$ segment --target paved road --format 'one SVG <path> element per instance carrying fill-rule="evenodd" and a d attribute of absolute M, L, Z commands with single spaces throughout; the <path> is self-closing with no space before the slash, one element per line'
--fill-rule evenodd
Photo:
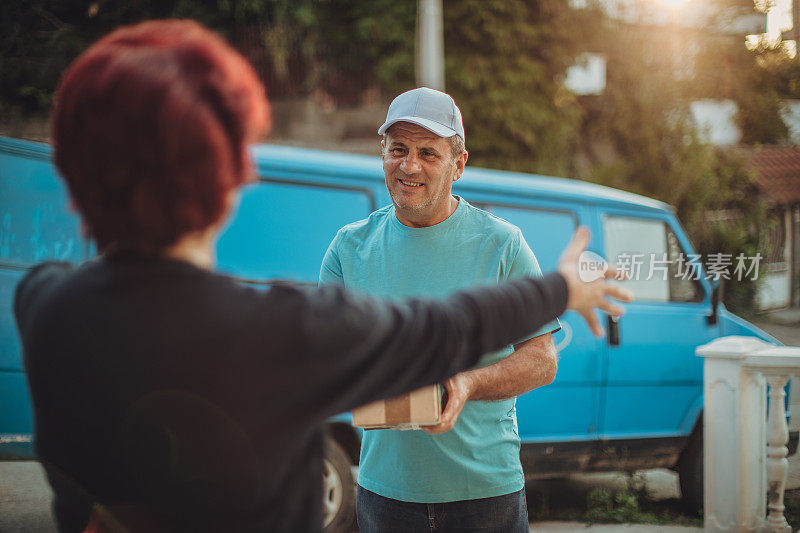
<path fill-rule="evenodd" d="M 10 462 L 0 462 L 0 531 L 7 533 L 48 533 L 57 531 L 50 513 L 51 492 L 45 478 L 43 470 L 37 462 Z"/>
<path fill-rule="evenodd" d="M 587 527 L 586 524 L 579 522 L 543 522 L 543 523 L 532 525 L 530 531 L 533 533 L 560 533 L 589 531 L 607 533 L 686 533 L 703 531 L 703 529 L 698 527 L 662 525 L 625 524 L 621 525 L 607 524 L 600 524 Z"/>
<path fill-rule="evenodd" d="M 800 324 L 794 325 L 782 324 L 778 324 L 762 321 L 755 321 L 754 324 L 777 338 L 786 345 L 795 346 L 800 346 Z"/>
<path fill-rule="evenodd" d="M 4 533 L 50 533 L 56 531 L 50 512 L 51 493 L 40 464 L 30 461 L 15 462 L 0 462 L 0 531 Z M 533 482 L 530 486 L 534 491 L 538 488 L 547 490 L 553 499 L 576 499 L 584 502 L 586 492 L 598 486 L 616 490 L 624 488 L 626 481 L 625 475 L 612 473 L 578 475 L 566 480 L 546 480 Z M 557 522 L 545 522 L 532 525 L 532 531 L 579 531 L 599 529 L 606 532 L 621 531 L 632 533 L 640 531 L 688 531 L 692 528 L 655 528 L 651 526 L 595 526 L 588 529 L 584 523 Z M 654 501 L 679 498 L 677 476 L 672 471 L 660 469 L 643 472 L 643 476 Z"/>

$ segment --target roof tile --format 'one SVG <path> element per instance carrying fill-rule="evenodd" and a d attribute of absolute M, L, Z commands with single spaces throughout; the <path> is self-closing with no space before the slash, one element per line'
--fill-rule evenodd
<path fill-rule="evenodd" d="M 800 203 L 800 145 L 762 145 L 755 147 L 736 147 L 735 152 L 743 156 L 755 172 L 756 180 L 759 188 L 769 200 L 780 205 Z"/>

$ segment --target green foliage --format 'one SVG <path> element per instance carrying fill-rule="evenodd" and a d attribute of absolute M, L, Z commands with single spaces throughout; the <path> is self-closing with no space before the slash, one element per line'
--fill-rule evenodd
<path fill-rule="evenodd" d="M 574 99 L 565 90 L 560 81 L 566 68 L 573 62 L 580 47 L 571 35 L 574 13 L 567 9 L 563 0 L 545 0 L 538 2 L 519 0 L 464 0 L 445 3 L 445 29 L 447 57 L 447 89 L 459 103 L 465 118 L 471 162 L 480 166 L 565 175 L 570 168 L 573 142 L 578 125 L 579 111 Z"/>
<path fill-rule="evenodd" d="M 591 490 L 587 496 L 587 506 L 586 519 L 588 523 L 603 522 L 624 523 L 628 522 L 639 523 L 658 523 L 658 519 L 653 515 L 642 510 L 639 501 L 645 501 L 649 499 L 645 482 L 640 475 L 631 475 L 627 480 L 624 489 L 616 493 L 600 487 Z"/>
<path fill-rule="evenodd" d="M 625 523 L 630 522 L 649 522 L 652 517 L 648 515 L 643 515 L 639 507 L 638 499 L 636 495 L 627 491 L 620 492 L 615 495 L 607 489 L 597 488 L 588 494 L 588 509 L 586 515 L 586 519 L 588 523 L 603 522 Z"/>
<path fill-rule="evenodd" d="M 795 84 L 794 80 L 782 78 L 785 74 L 797 74 L 796 61 L 791 60 L 782 48 L 762 42 L 752 50 L 748 50 L 740 41 L 722 40 L 710 40 L 695 56 L 695 70 L 704 74 L 686 82 L 684 90 L 689 97 L 702 97 L 732 99 L 738 106 L 737 122 L 743 134 L 742 144 L 779 143 L 787 140 L 788 130 L 781 116 L 782 100 L 792 94 L 788 87 Z"/>
<path fill-rule="evenodd" d="M 21 0 L 0 3 L 0 86 L 0 118 L 46 113 L 52 102 L 52 96 L 61 74 L 68 64 L 91 43 L 117 26 L 150 18 L 179 17 L 196 19 L 208 24 L 215 20 L 213 4 L 184 0 L 141 0 L 88 2 L 75 0 Z"/>
<path fill-rule="evenodd" d="M 313 29 L 317 37 L 321 88 L 337 94 L 353 93 L 355 104 L 363 91 L 377 85 L 387 94 L 395 94 L 414 86 L 414 46 L 416 17 L 417 13 L 416 2 L 400 2 L 384 0 L 374 0 L 370 2 L 347 2 L 328 0 L 319 2 L 316 8 L 316 23 Z"/>
<path fill-rule="evenodd" d="M 599 523 L 628 523 L 661 524 L 673 523 L 678 524 L 687 524 L 693 521 L 669 508 L 661 508 L 653 503 L 647 488 L 644 478 L 639 474 L 635 474 L 628 477 L 625 487 L 621 491 L 616 492 L 600 487 L 592 489 L 587 496 L 587 507 L 584 519 L 588 524 Z"/>
<path fill-rule="evenodd" d="M 800 527 L 800 489 L 796 489 L 792 490 L 787 490 L 784 495 L 785 513 L 785 517 L 794 532 Z"/>
<path fill-rule="evenodd" d="M 313 0 L 103 0 L 92 2 L 73 0 L 19 0 L 0 4 L 0 119 L 7 120 L 14 117 L 46 114 L 52 102 L 52 96 L 62 73 L 71 62 L 95 40 L 120 26 L 150 19 L 171 18 L 193 19 L 217 31 L 235 42 L 242 29 L 255 27 L 260 36 L 262 53 L 279 74 L 288 70 L 286 65 L 290 55 L 314 53 L 304 47 L 313 28 L 318 24 Z"/>
<path fill-rule="evenodd" d="M 788 56 L 785 48 L 781 46 L 766 46 L 762 44 L 757 50 L 759 64 L 770 78 L 769 82 L 774 90 L 783 98 L 800 98 L 800 62 Z"/>

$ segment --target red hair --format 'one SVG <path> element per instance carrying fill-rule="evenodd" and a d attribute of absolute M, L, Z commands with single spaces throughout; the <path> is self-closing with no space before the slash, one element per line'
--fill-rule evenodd
<path fill-rule="evenodd" d="M 101 250 L 112 244 L 126 249 L 157 250 L 176 242 L 182 235 L 210 227 L 224 216 L 229 193 L 253 178 L 247 146 L 270 128 L 270 110 L 263 86 L 249 63 L 220 37 L 192 21 L 166 20 L 146 22 L 118 29 L 90 46 L 66 71 L 57 92 L 52 117 L 55 162 L 69 188 L 72 198 Z"/>

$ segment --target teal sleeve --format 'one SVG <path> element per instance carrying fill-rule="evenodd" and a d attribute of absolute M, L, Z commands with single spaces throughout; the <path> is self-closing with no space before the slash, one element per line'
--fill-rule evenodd
<path fill-rule="evenodd" d="M 516 279 L 524 277 L 529 277 L 542 278 L 542 272 L 537 260 L 533 252 L 520 232 L 518 236 L 519 238 L 519 245 L 517 249 L 516 254 L 511 263 L 506 279 Z M 520 342 L 542 335 L 559 331 L 561 327 L 559 320 L 557 318 L 553 321 L 548 323 L 533 334 Z"/>
<path fill-rule="evenodd" d="M 334 285 L 344 286 L 343 274 L 342 273 L 341 264 L 337 250 L 338 233 L 329 246 L 322 261 L 319 277 L 319 286 Z"/>

